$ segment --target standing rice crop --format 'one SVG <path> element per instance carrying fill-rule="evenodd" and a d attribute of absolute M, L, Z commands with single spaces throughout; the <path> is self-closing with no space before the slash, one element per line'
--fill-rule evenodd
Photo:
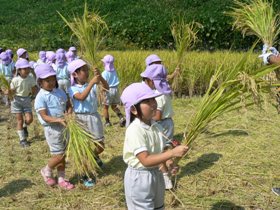
<path fill-rule="evenodd" d="M 171 27 L 171 32 L 175 42 L 175 43 L 177 62 L 176 68 L 180 69 L 173 79 L 172 86 L 173 89 L 176 93 L 179 89 L 179 84 L 181 76 L 182 66 L 182 64 L 185 58 L 186 52 L 191 49 L 192 46 L 197 42 L 198 38 L 197 39 L 198 28 L 199 24 L 194 22 L 190 23 L 186 23 L 182 20 L 178 21 L 180 22 L 174 22 Z"/>
<path fill-rule="evenodd" d="M 95 159 L 94 151 L 97 143 L 93 142 L 94 137 L 90 133 L 84 129 L 85 126 L 75 119 L 75 115 L 70 115 L 66 117 L 67 126 L 66 124 L 65 137 L 68 140 L 66 152 L 66 159 L 70 160 L 74 165 L 73 169 L 76 174 L 83 175 L 88 175 L 92 173 L 96 173 L 97 170 L 100 169 Z"/>
<path fill-rule="evenodd" d="M 231 9 L 233 11 L 226 13 L 234 19 L 233 23 L 233 27 L 241 31 L 243 35 L 254 35 L 261 39 L 263 43 L 269 46 L 273 46 L 280 31 L 279 24 L 279 15 L 274 12 L 273 8 L 272 3 L 270 3 L 266 0 L 252 0 L 248 3 L 240 2 L 242 1 L 235 0 L 236 7 Z"/>
<path fill-rule="evenodd" d="M 262 102 L 262 93 L 267 93 L 271 92 L 271 85 L 270 81 L 264 80 L 263 76 L 273 71 L 280 66 L 272 65 L 264 66 L 254 71 L 250 71 L 246 70 L 247 66 L 247 61 L 252 52 L 253 47 L 234 67 L 225 68 L 222 64 L 216 71 L 211 80 L 207 91 L 203 98 L 199 107 L 195 114 L 191 118 L 189 125 L 187 127 L 187 132 L 183 141 L 184 144 L 191 145 L 198 135 L 202 133 L 210 122 L 225 113 L 244 107 L 250 106 L 256 103 L 259 104 Z M 218 83 L 220 77 L 224 77 L 222 82 Z M 224 74 L 226 71 L 226 77 Z"/>

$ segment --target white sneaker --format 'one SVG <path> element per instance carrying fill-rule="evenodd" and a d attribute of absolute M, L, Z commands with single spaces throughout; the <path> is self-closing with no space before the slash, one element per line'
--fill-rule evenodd
<path fill-rule="evenodd" d="M 173 185 L 171 180 L 169 176 L 168 177 L 168 173 L 163 173 L 163 176 L 165 184 L 165 189 L 168 190 L 173 188 Z"/>

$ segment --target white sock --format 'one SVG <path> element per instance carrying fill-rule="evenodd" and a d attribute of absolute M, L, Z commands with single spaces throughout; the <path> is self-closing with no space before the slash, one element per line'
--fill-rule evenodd
<path fill-rule="evenodd" d="M 58 183 L 63 182 L 65 177 L 65 171 L 57 171 L 58 177 Z"/>
<path fill-rule="evenodd" d="M 18 135 L 20 140 L 21 141 L 25 139 L 24 130 L 17 130 Z"/>

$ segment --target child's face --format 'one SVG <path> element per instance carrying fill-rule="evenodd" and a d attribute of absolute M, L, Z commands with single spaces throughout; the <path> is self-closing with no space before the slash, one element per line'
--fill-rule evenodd
<path fill-rule="evenodd" d="M 147 124 L 150 124 L 153 117 L 155 116 L 157 108 L 157 103 L 155 99 L 156 98 L 152 98 L 144 100 L 140 103 L 140 107 L 142 114 L 142 121 Z"/>
<path fill-rule="evenodd" d="M 48 91 L 52 91 L 56 86 L 56 81 L 57 83 L 56 76 L 51 76 L 44 79 L 41 79 L 41 88 Z"/>
<path fill-rule="evenodd" d="M 77 83 L 80 84 L 84 84 L 88 81 L 89 75 L 89 70 L 87 66 L 88 65 L 85 65 L 81 67 L 79 71 L 73 73 L 74 78 L 75 78 Z"/>
<path fill-rule="evenodd" d="M 30 68 L 22 68 L 18 70 L 19 73 L 22 78 L 26 78 L 29 74 L 30 72 Z"/>

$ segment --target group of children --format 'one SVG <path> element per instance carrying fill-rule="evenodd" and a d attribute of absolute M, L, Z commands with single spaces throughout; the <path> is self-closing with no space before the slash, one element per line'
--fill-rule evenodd
<path fill-rule="evenodd" d="M 182 157 L 188 150 L 187 146 L 180 145 L 175 147 L 172 143 L 174 131 L 173 112 L 171 100 L 171 89 L 167 80 L 167 71 L 158 55 L 149 55 L 146 60 L 146 69 L 141 74 L 142 82 L 132 84 L 125 88 L 120 97 L 118 88 L 119 80 L 114 64 L 114 57 L 108 54 L 102 59 L 104 70 L 101 75 L 98 69 L 90 69 L 86 62 L 76 56 L 75 52 L 70 53 L 58 48 L 56 53 L 49 51 L 39 51 L 39 60 L 32 67 L 28 59 L 28 52 L 21 47 L 18 51 L 18 60 L 15 64 L 16 70 L 12 79 L 10 91 L 5 93 L 13 96 L 11 111 L 16 114 L 18 125 L 17 129 L 20 140 L 20 144 L 24 147 L 29 146 L 27 139 L 28 132 L 26 127 L 33 121 L 32 115 L 31 96 L 35 96 L 37 87 L 39 91 L 36 96 L 34 106 L 40 122 L 43 126 L 45 137 L 52 155 L 45 167 L 40 170 L 46 184 L 50 186 L 58 185 L 62 189 L 72 190 L 75 186 L 65 179 L 65 158 L 64 154 L 66 146 L 63 133 L 65 122 L 64 115 L 73 112 L 77 118 L 94 137 L 94 141 L 98 142 L 94 155 L 98 164 L 102 167 L 103 163 L 99 157 L 104 149 L 104 136 L 102 120 L 97 110 L 98 106 L 96 92 L 98 83 L 104 94 L 103 114 L 105 119 L 105 126 L 111 126 L 108 110 L 110 106 L 120 119 L 120 126 L 127 125 L 123 151 L 123 159 L 128 166 L 124 179 L 126 202 L 129 209 L 164 209 L 164 191 L 173 187 L 169 176 L 178 172 L 178 166 L 173 162 L 173 158 Z M 85 186 L 90 187 L 95 184 L 90 177 L 83 177 Z M 120 98 L 125 108 L 125 119 L 116 105 L 120 104 Z M 58 180 L 54 179 L 53 172 L 56 168 Z M 34 75 L 30 75 L 30 68 L 35 68 Z M 89 80 L 89 71 L 93 71 L 93 77 Z M 6 61 L 0 55 L 3 66 Z"/>

